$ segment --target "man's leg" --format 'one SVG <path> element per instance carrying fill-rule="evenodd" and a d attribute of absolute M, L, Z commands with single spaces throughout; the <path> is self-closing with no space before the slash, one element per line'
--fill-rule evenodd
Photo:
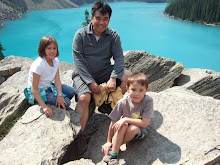
<path fill-rule="evenodd" d="M 127 90 L 126 89 L 126 88 L 128 77 L 133 73 L 127 70 L 124 70 L 124 72 L 121 79 L 121 85 L 120 86 L 122 90 L 122 94 L 125 94 Z"/>
<path fill-rule="evenodd" d="M 81 115 L 80 120 L 81 127 L 81 131 L 84 131 L 86 124 L 88 120 L 89 114 L 89 106 L 91 98 L 91 94 L 90 93 L 86 93 L 84 94 L 83 94 L 79 97 L 78 102 L 76 106 L 76 112 L 80 114 Z"/>
<path fill-rule="evenodd" d="M 76 108 L 76 112 L 80 114 L 81 115 L 80 120 L 81 128 L 81 132 L 85 131 L 84 130 L 90 114 L 90 117 L 93 113 L 95 109 L 95 104 L 94 100 L 91 95 L 92 92 L 91 92 L 89 88 L 85 83 L 80 77 L 81 76 L 77 75 L 73 77 L 73 85 L 75 89 L 75 99 L 77 103 Z"/>

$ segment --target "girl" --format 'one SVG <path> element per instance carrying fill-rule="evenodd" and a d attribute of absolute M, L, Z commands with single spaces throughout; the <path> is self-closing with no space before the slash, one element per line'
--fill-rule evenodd
<path fill-rule="evenodd" d="M 73 87 L 61 84 L 59 73 L 59 61 L 57 57 L 59 56 L 58 45 L 55 39 L 51 36 L 44 36 L 40 41 L 38 52 L 39 56 L 32 64 L 29 71 L 28 84 L 25 89 L 24 92 L 26 98 L 30 104 L 34 104 L 35 100 L 40 104 L 44 112 L 47 117 L 53 117 L 53 112 L 45 103 L 51 104 L 59 107 L 61 106 L 65 109 L 71 104 L 70 100 L 71 100 L 75 93 L 75 91 Z"/>

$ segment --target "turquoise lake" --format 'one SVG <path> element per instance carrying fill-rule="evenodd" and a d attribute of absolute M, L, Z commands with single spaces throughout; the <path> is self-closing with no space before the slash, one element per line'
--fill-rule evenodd
<path fill-rule="evenodd" d="M 151 54 L 159 56 L 173 59 L 178 62 L 182 62 L 186 68 L 194 68 L 209 69 L 220 72 L 220 27 L 210 26 L 172 19 L 162 13 L 168 4 L 164 3 L 159 4 L 155 3 L 127 2 L 114 2 L 109 4 L 112 8 L 113 11 L 109 27 L 116 30 L 119 34 L 121 38 L 122 46 L 124 51 L 129 50 L 144 50 Z M 22 15 L 22 19 L 3 23 L 4 27 L 0 28 L 0 42 L 7 51 L 3 51 L 4 55 L 7 56 L 12 55 L 32 58 L 34 61 L 38 56 L 38 51 L 37 51 L 40 39 L 46 35 L 54 36 L 58 42 L 60 54 L 59 60 L 71 63 L 73 63 L 72 52 L 72 42 L 75 32 L 82 27 L 81 23 L 84 22 L 84 12 L 86 8 L 90 13 L 92 4 L 84 5 L 79 8 L 37 11 L 28 12 Z"/>

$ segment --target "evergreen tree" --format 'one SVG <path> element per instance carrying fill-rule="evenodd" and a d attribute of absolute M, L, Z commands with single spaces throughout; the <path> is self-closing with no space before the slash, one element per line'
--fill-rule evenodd
<path fill-rule="evenodd" d="M 1 41 L 0 43 L 0 60 L 4 59 L 5 56 L 4 55 L 2 52 L 3 50 L 7 50 L 3 48 L 1 44 Z"/>
<path fill-rule="evenodd" d="M 87 9 L 85 11 L 85 22 L 82 23 L 83 27 L 87 26 L 90 22 L 91 20 L 89 18 L 89 13 Z"/>
<path fill-rule="evenodd" d="M 165 13 L 180 19 L 187 20 L 194 22 L 211 23 L 216 24 L 220 24 L 220 0 L 178 0 L 171 2 L 167 7 L 164 12 Z"/>

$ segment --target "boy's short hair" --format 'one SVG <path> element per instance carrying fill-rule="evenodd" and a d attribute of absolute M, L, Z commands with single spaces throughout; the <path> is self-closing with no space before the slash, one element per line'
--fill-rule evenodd
<path fill-rule="evenodd" d="M 46 56 L 45 50 L 47 46 L 51 44 L 52 43 L 54 43 L 57 47 L 57 52 L 56 57 L 60 56 L 59 55 L 58 45 L 56 39 L 54 37 L 50 36 L 44 36 L 40 41 L 38 49 L 38 53 L 41 58 L 42 56 L 42 58 Z"/>
<path fill-rule="evenodd" d="M 93 4 L 92 9 L 92 16 L 94 17 L 95 16 L 95 12 L 97 11 L 101 12 L 102 16 L 103 15 L 107 13 L 109 14 L 109 19 L 111 17 L 112 11 L 111 7 L 106 3 L 101 1 L 97 1 Z"/>
<path fill-rule="evenodd" d="M 133 82 L 136 82 L 140 84 L 141 84 L 141 85 L 146 87 L 147 90 L 148 88 L 148 84 L 149 84 L 147 76 L 142 73 L 134 73 L 128 77 L 127 84 L 128 88 Z"/>

